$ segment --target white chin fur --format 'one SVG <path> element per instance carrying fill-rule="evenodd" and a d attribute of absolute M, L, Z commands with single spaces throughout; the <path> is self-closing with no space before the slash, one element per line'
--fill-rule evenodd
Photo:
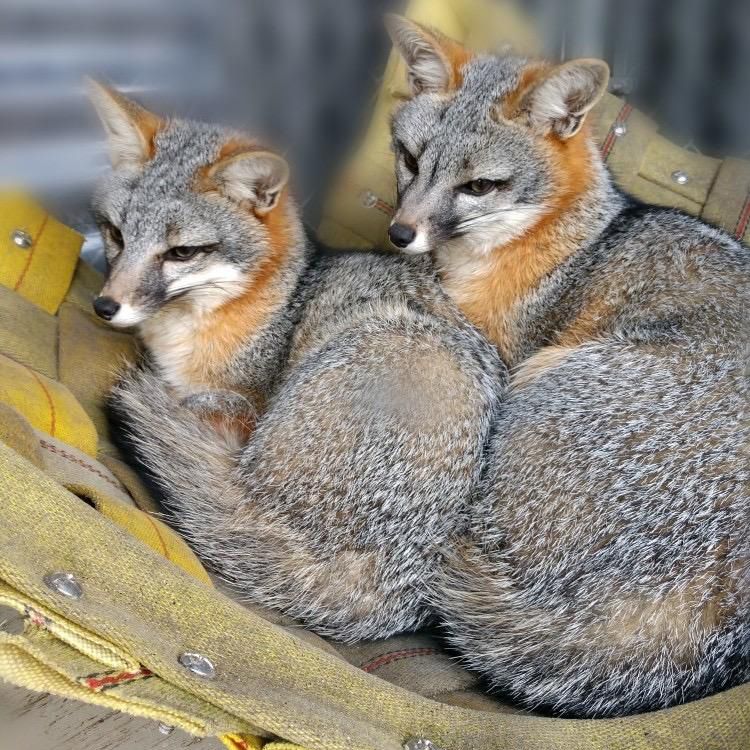
<path fill-rule="evenodd" d="M 134 308 L 125 302 L 120 308 L 116 314 L 108 323 L 115 328 L 129 328 L 138 325 L 146 319 L 146 315 L 141 311 Z"/>
<path fill-rule="evenodd" d="M 439 250 L 447 252 L 463 251 L 481 256 L 520 237 L 538 221 L 544 210 L 541 206 L 526 206 L 517 209 L 505 211 L 498 217 L 489 214 L 486 222 L 476 222 L 470 233 L 464 236 L 452 239 L 445 243 Z"/>
<path fill-rule="evenodd" d="M 431 248 L 428 242 L 426 232 L 420 230 L 417 234 L 413 242 L 401 250 L 403 253 L 411 255 L 417 255 L 429 252 Z"/>
<path fill-rule="evenodd" d="M 242 293 L 247 283 L 247 277 L 244 272 L 232 264 L 224 262 L 214 262 L 208 268 L 189 274 L 185 278 L 176 280 L 168 288 L 168 294 L 173 295 L 182 292 L 199 291 L 192 301 L 197 309 L 208 312 L 226 301 Z"/>

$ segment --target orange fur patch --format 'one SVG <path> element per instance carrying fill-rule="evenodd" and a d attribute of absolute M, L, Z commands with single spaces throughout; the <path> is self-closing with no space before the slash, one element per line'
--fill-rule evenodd
<path fill-rule="evenodd" d="M 433 28 L 415 23 L 426 37 L 428 37 L 434 48 L 439 51 L 445 63 L 450 75 L 449 86 L 449 91 L 455 91 L 463 84 L 463 67 L 474 58 L 475 54 L 461 44 Z"/>
<path fill-rule="evenodd" d="M 447 37 L 443 37 L 439 40 L 441 51 L 445 58 L 451 75 L 450 82 L 450 90 L 457 90 L 463 83 L 463 69 L 474 57 L 473 53 L 458 43 Z"/>
<path fill-rule="evenodd" d="M 527 94 L 545 78 L 553 66 L 548 63 L 537 61 L 527 64 L 523 69 L 519 78 L 519 82 L 515 89 L 506 96 L 502 101 L 499 111 L 505 119 L 512 120 L 516 119 L 522 112 L 522 106 L 526 99 Z"/>
<path fill-rule="evenodd" d="M 578 134 L 566 140 L 561 140 L 551 135 L 544 138 L 553 174 L 554 191 L 547 210 L 537 223 L 522 236 L 492 251 L 480 262 L 484 267 L 481 273 L 474 274 L 459 286 L 446 279 L 446 284 L 469 319 L 482 330 L 506 357 L 510 358 L 514 348 L 514 336 L 509 314 L 514 304 L 534 290 L 543 279 L 568 258 L 585 239 L 571 234 L 565 223 L 566 215 L 591 184 L 593 168 L 588 129 L 585 125 Z"/>
<path fill-rule="evenodd" d="M 148 144 L 148 157 L 150 161 L 155 155 L 156 150 L 155 141 L 156 135 L 164 126 L 164 122 L 156 116 L 148 112 L 144 112 L 142 116 L 136 121 L 137 126 Z"/>
<path fill-rule="evenodd" d="M 196 335 L 193 357 L 188 375 L 199 382 L 207 382 L 216 387 L 221 386 L 221 374 L 242 345 L 267 321 L 281 299 L 281 290 L 273 284 L 288 256 L 290 248 L 289 223 L 287 218 L 288 200 L 285 190 L 272 212 L 256 217 L 264 224 L 268 233 L 269 248 L 266 256 L 250 279 L 247 287 L 243 294 L 224 303 L 209 315 Z"/>
<path fill-rule="evenodd" d="M 573 346 L 594 338 L 605 326 L 613 312 L 612 304 L 603 299 L 595 299 L 585 306 L 569 326 L 559 334 L 557 341 L 562 346 Z"/>
<path fill-rule="evenodd" d="M 564 360 L 573 352 L 574 348 L 563 346 L 548 346 L 543 348 L 526 360 L 514 371 L 511 382 L 511 388 L 515 390 L 528 386 Z"/>
<path fill-rule="evenodd" d="M 211 426 L 216 431 L 222 435 L 229 441 L 241 445 L 247 442 L 254 430 L 256 421 L 252 415 L 229 415 L 218 413 L 218 412 L 207 417 L 206 420 Z"/>
<path fill-rule="evenodd" d="M 132 124 L 137 128 L 146 147 L 147 157 L 150 161 L 155 155 L 155 138 L 159 131 L 163 129 L 166 124 L 164 120 L 123 96 L 118 92 L 112 89 L 106 88 L 107 92 L 123 110 Z"/>
<path fill-rule="evenodd" d="M 218 189 L 217 183 L 213 176 L 220 163 L 243 154 L 267 151 L 262 145 L 248 138 L 240 135 L 229 139 L 223 144 L 216 158 L 213 162 L 198 169 L 193 182 L 193 189 L 197 192 L 211 192 Z"/>
<path fill-rule="evenodd" d="M 229 159 L 244 153 L 250 153 L 265 150 L 256 142 L 248 138 L 241 136 L 237 136 L 226 141 L 222 146 L 218 156 L 214 163 L 217 164 L 225 159 Z"/>

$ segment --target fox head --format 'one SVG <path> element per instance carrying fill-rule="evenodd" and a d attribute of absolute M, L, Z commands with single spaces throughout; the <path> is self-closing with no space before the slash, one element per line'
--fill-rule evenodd
<path fill-rule="evenodd" d="M 398 206 L 389 234 L 392 243 L 405 252 L 485 253 L 522 236 L 585 189 L 589 170 L 598 168 L 589 138 L 581 131 L 586 115 L 606 91 L 609 73 L 605 62 L 585 59 L 554 65 L 514 56 L 474 55 L 447 37 L 398 16 L 389 16 L 387 26 L 397 49 L 406 62 L 411 96 L 395 112 L 392 123 L 393 144 L 397 161 Z"/>
<path fill-rule="evenodd" d="M 106 282 L 94 305 L 96 313 L 115 327 L 139 326 L 175 301 L 198 310 L 211 310 L 246 290 L 249 281 L 287 241 L 289 211 L 285 212 L 288 167 L 282 157 L 264 149 L 237 132 L 186 120 L 165 120 L 149 112 L 117 92 L 94 81 L 89 81 L 90 96 L 106 131 L 113 168 L 96 187 L 92 208 L 102 233 L 109 268 Z"/>

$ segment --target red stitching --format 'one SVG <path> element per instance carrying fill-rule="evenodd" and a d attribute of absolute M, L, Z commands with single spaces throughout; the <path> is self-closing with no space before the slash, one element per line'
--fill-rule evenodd
<path fill-rule="evenodd" d="M 46 629 L 48 621 L 42 614 L 34 610 L 27 606 L 25 610 L 30 622 L 34 625 L 41 628 Z"/>
<path fill-rule="evenodd" d="M 74 463 L 84 468 L 100 477 L 117 489 L 121 491 L 121 487 L 113 480 L 105 474 L 94 467 L 89 465 L 80 459 L 64 450 L 54 445 L 49 443 L 43 439 L 40 439 L 40 444 L 43 448 L 64 458 L 69 461 Z"/>
<path fill-rule="evenodd" d="M 735 237 L 738 239 L 742 239 L 750 222 L 750 193 L 748 193 L 735 229 Z"/>
<path fill-rule="evenodd" d="M 385 201 L 379 198 L 374 206 L 383 213 L 391 217 L 395 214 L 395 208 Z"/>
<path fill-rule="evenodd" d="M 408 658 L 433 655 L 439 653 L 438 649 L 426 647 L 401 650 L 383 654 L 363 664 L 360 668 L 364 671 L 370 673 L 383 666 L 392 662 Z"/>
<path fill-rule="evenodd" d="M 46 227 L 49 218 L 49 214 L 45 214 L 43 220 L 37 233 L 32 242 L 26 261 L 21 273 L 18 278 L 13 290 L 18 291 L 24 280 L 32 261 L 33 256 L 39 241 Z"/>
<path fill-rule="evenodd" d="M 98 691 L 124 683 L 152 676 L 153 672 L 142 666 L 139 670 L 122 672 L 100 676 L 93 676 L 82 679 L 82 682 L 91 690 Z"/>
<path fill-rule="evenodd" d="M 56 412 L 53 399 L 48 389 L 44 383 L 34 370 L 28 367 L 28 370 L 39 386 L 42 390 L 48 402 L 50 413 L 50 435 L 54 438 L 56 429 Z"/>
<path fill-rule="evenodd" d="M 602 143 L 601 151 L 604 161 L 607 161 L 616 139 L 615 128 L 619 125 L 625 124 L 633 110 L 632 106 L 626 102 L 621 109 L 610 128 L 603 144 Z"/>

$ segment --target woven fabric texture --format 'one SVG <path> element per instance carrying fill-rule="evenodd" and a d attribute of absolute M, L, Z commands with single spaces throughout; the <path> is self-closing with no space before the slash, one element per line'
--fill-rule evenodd
<path fill-rule="evenodd" d="M 83 241 L 81 235 L 58 221 L 24 194 L 4 193 L 0 195 L 0 284 L 15 291 L 48 313 L 56 312 L 69 287 Z"/>

